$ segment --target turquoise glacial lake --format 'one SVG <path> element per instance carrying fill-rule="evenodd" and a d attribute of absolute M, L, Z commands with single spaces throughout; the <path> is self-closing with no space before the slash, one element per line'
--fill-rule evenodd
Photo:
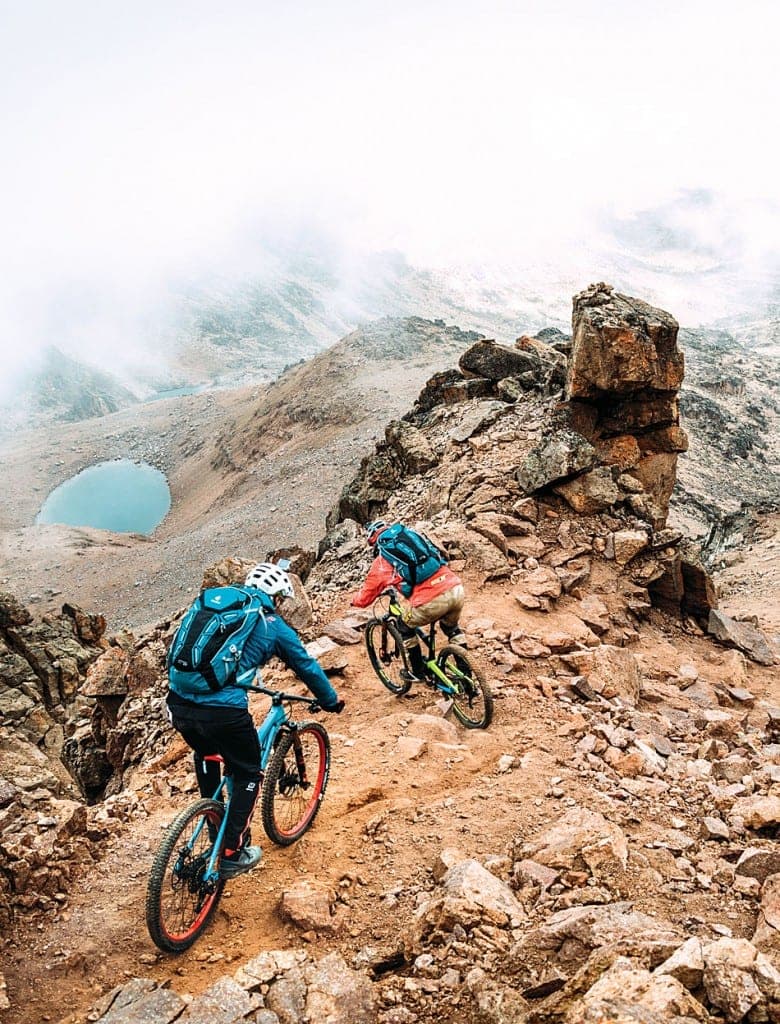
<path fill-rule="evenodd" d="M 93 527 L 118 532 L 151 533 L 169 511 L 171 502 L 170 493 L 165 475 L 149 464 L 120 459 L 105 462 L 89 467 L 60 485 L 48 496 L 36 518 L 36 523 Z"/>

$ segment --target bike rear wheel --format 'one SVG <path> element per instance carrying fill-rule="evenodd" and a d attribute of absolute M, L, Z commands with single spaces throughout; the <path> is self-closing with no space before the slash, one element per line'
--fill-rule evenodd
<path fill-rule="evenodd" d="M 408 656 L 398 627 L 392 620 L 382 619 L 370 619 L 366 626 L 365 637 L 366 647 L 371 665 L 379 679 L 390 692 L 398 696 L 406 694 L 411 686 L 411 681 L 402 677 L 403 672 L 409 673 Z"/>
<path fill-rule="evenodd" d="M 146 917 L 149 934 L 157 947 L 166 952 L 181 952 L 192 945 L 206 926 L 217 908 L 225 883 L 220 878 L 206 882 L 204 878 L 213 845 L 212 835 L 218 833 L 225 811 L 223 804 L 215 800 L 201 799 L 186 809 L 170 825 L 159 848 L 150 872 L 147 890 Z"/>
<path fill-rule="evenodd" d="M 262 816 L 263 826 L 269 838 L 278 845 L 289 846 L 302 836 L 312 824 L 318 812 L 328 782 L 330 762 L 330 742 L 326 729 L 317 722 L 305 722 L 282 735 L 267 769 L 262 792 Z"/>
<path fill-rule="evenodd" d="M 465 728 L 487 728 L 492 720 L 494 707 L 492 693 L 481 671 L 474 666 L 465 650 L 457 645 L 448 645 L 443 648 L 437 658 L 437 666 L 446 675 L 450 688 L 443 691 L 453 702 L 452 712 Z"/>

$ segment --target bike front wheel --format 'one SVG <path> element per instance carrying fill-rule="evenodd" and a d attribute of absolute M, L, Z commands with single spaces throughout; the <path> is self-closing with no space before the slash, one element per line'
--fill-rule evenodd
<path fill-rule="evenodd" d="M 262 816 L 263 826 L 269 838 L 278 845 L 289 846 L 302 836 L 312 824 L 318 812 L 328 782 L 330 763 L 330 742 L 326 729 L 317 722 L 306 722 L 283 734 L 269 763 L 262 790 Z"/>
<path fill-rule="evenodd" d="M 366 647 L 371 665 L 379 679 L 390 692 L 400 697 L 408 692 L 412 682 L 404 676 L 410 674 L 407 659 L 407 653 L 398 627 L 392 620 L 382 619 L 370 619 L 366 626 L 365 635 Z"/>
<path fill-rule="evenodd" d="M 157 947 L 166 952 L 180 952 L 190 947 L 205 928 L 217 908 L 225 883 L 220 878 L 205 880 L 214 838 L 218 832 L 225 812 L 223 804 L 215 800 L 203 799 L 191 805 L 175 819 L 166 832 L 151 868 L 147 888 L 146 917 L 149 934 Z"/>
<path fill-rule="evenodd" d="M 457 645 L 448 645 L 443 648 L 437 658 L 437 665 L 447 678 L 448 688 L 442 690 L 453 702 L 452 711 L 465 728 L 487 728 L 492 720 L 494 707 L 492 693 L 481 671 L 474 666 L 465 650 Z"/>

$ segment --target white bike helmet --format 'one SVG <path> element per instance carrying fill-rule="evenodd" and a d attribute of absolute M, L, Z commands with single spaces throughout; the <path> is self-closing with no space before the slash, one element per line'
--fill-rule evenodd
<path fill-rule="evenodd" d="M 248 574 L 245 580 L 245 585 L 257 588 L 273 598 L 278 595 L 288 598 L 294 597 L 294 590 L 292 582 L 288 574 L 278 566 L 271 563 L 262 563 L 255 566 Z"/>

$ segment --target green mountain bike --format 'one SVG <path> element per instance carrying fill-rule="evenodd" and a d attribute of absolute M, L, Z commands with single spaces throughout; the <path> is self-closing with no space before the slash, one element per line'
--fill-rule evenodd
<path fill-rule="evenodd" d="M 446 645 L 437 653 L 435 645 L 435 623 L 432 623 L 427 634 L 419 627 L 416 632 L 427 655 L 425 659 L 425 676 L 421 681 L 433 689 L 439 691 L 452 702 L 453 713 L 463 726 L 474 729 L 488 727 L 492 720 L 494 707 L 492 693 L 481 672 L 471 661 L 465 649 L 453 644 Z M 367 622 L 365 632 L 365 642 L 371 665 L 382 683 L 393 695 L 402 696 L 408 692 L 415 678 L 410 667 L 409 658 L 399 626 L 402 614 L 397 591 L 391 587 L 381 596 L 389 598 L 389 606 Z"/>

